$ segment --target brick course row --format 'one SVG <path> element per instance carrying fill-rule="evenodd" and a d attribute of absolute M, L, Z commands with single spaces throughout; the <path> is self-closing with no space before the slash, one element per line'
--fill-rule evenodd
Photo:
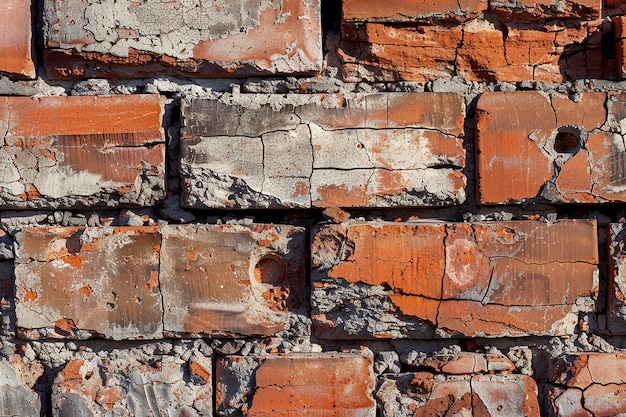
<path fill-rule="evenodd" d="M 601 1 L 526 2 L 473 0 L 461 2 L 374 2 L 346 1 L 343 5 L 342 43 L 339 50 L 344 78 L 350 81 L 365 79 L 372 81 L 405 79 L 423 81 L 457 74 L 472 80 L 498 80 L 511 81 L 534 80 L 554 82 L 585 77 L 612 78 L 623 76 L 623 46 L 619 16 L 615 22 L 617 63 L 602 51 L 603 13 L 620 13 L 620 5 L 607 1 L 604 9 Z M 204 9 L 191 1 L 132 3 L 92 3 L 86 0 L 71 2 L 45 0 L 44 5 L 44 64 L 48 77 L 56 79 L 105 77 L 112 78 L 140 78 L 163 74 L 210 77 L 320 73 L 323 67 L 322 36 L 320 1 L 287 0 L 262 2 L 245 1 L 240 4 L 215 4 L 212 9 Z M 4 21 L 19 22 L 18 29 L 4 28 L 0 72 L 19 78 L 35 78 L 35 68 L 31 55 L 31 20 L 29 4 L 13 0 L 4 0 Z M 486 42 L 497 47 L 486 49 L 479 46 Z M 265 45 L 258 44 L 257 39 L 266 39 Z M 562 26 L 563 21 L 577 23 Z"/>

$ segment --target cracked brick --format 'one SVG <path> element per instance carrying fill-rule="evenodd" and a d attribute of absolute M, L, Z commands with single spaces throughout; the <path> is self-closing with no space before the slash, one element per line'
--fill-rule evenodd
<path fill-rule="evenodd" d="M 462 171 L 465 165 L 465 155 L 462 142 L 464 106 L 460 95 L 424 93 L 386 93 L 370 95 L 360 95 L 353 98 L 313 96 L 298 104 L 279 102 L 279 98 L 267 95 L 253 97 L 254 105 L 235 102 L 234 97 L 223 101 L 205 99 L 192 101 L 183 105 L 184 124 L 180 171 L 183 178 L 183 206 L 195 208 L 266 208 L 434 206 L 459 204 L 464 200 L 466 179 Z"/>
<path fill-rule="evenodd" d="M 257 417 L 303 415 L 331 415 L 340 417 L 374 417 L 376 413 L 376 405 L 372 396 L 374 385 L 371 356 L 354 353 L 328 353 L 308 354 L 271 355 L 260 358 L 233 356 L 218 358 L 216 366 L 216 407 L 218 416 L 244 416 Z"/>
<path fill-rule="evenodd" d="M 480 204 L 500 204 L 519 203 L 529 199 L 541 199 L 556 203 L 589 203 L 622 202 L 626 200 L 626 189 L 624 185 L 623 140 L 624 98 L 623 93 L 583 93 L 580 99 L 576 102 L 562 96 L 556 95 L 550 98 L 538 92 L 516 92 L 512 93 L 492 93 L 481 95 L 476 108 L 477 179 L 478 197 Z M 541 114 L 539 118 L 526 116 L 529 114 Z"/>
<path fill-rule="evenodd" d="M 384 375 L 380 380 L 376 395 L 381 404 L 382 417 L 423 417 L 437 415 L 467 415 L 491 417 L 501 416 L 536 417 L 540 416 L 537 398 L 537 386 L 534 380 L 527 376 L 519 375 L 438 375 L 428 372 L 409 373 Z"/>
<path fill-rule="evenodd" d="M 376 19 L 362 22 L 345 22 L 342 26 L 342 39 L 338 51 L 343 79 L 350 82 L 368 81 L 372 82 L 406 80 L 424 82 L 459 75 L 470 81 L 499 81 L 518 82 L 528 80 L 548 82 L 562 82 L 570 79 L 614 77 L 613 73 L 605 74 L 602 51 L 602 19 L 585 20 L 576 25 L 526 24 L 515 22 L 509 24 L 490 17 L 480 16 L 462 23 L 440 22 L 430 19 L 404 22 L 400 24 L 380 22 Z M 486 43 L 491 48 L 483 48 Z"/>
<path fill-rule="evenodd" d="M 619 415 L 626 412 L 626 389 L 624 388 L 626 371 L 626 356 L 622 353 L 572 353 L 563 355 L 555 360 L 550 378 L 552 384 L 548 388 L 548 395 L 549 403 L 552 414 L 557 417 L 573 416 L 590 417 L 607 417 Z"/>
<path fill-rule="evenodd" d="M 448 0 L 433 2 L 398 0 L 383 2 L 372 0 L 347 0 L 342 3 L 343 19 L 347 21 L 390 22 L 408 22 L 420 19 L 431 19 L 464 20 L 474 17 L 480 12 L 486 9 L 488 5 L 486 0 Z"/>
<path fill-rule="evenodd" d="M 305 232 L 304 228 L 282 225 L 268 225 L 256 224 L 251 226 L 221 225 L 203 225 L 163 226 L 163 243 L 161 261 L 161 288 L 164 306 L 164 329 L 168 334 L 221 335 L 270 335 L 286 328 L 291 314 L 304 314 L 305 258 Z"/>
<path fill-rule="evenodd" d="M 0 3 L 0 21 L 12 24 L 5 24 L 0 27 L 0 74 L 5 74 L 12 78 L 25 78 L 30 79 L 35 78 L 36 74 L 34 63 L 31 54 L 32 31 L 31 22 L 31 6 L 29 2 L 20 0 L 2 0 Z"/>
<path fill-rule="evenodd" d="M 211 359 L 196 354 L 188 361 L 161 355 L 154 355 L 149 363 L 132 358 L 78 359 L 71 359 L 57 375 L 52 386 L 52 416 L 59 417 L 78 414 L 89 417 L 103 415 L 161 415 L 165 413 L 169 416 L 212 416 L 212 400 Z M 208 378 L 194 379 L 192 369 L 198 369 L 199 365 Z"/>
<path fill-rule="evenodd" d="M 25 228 L 16 235 L 18 247 L 16 255 L 16 296 L 18 300 L 16 311 L 18 331 L 22 337 L 33 339 L 48 337 L 81 339 L 93 337 L 101 337 L 113 339 L 146 339 L 162 337 L 163 332 L 161 295 L 159 291 L 159 264 L 161 237 L 156 227 L 126 227 L 112 228 L 53 227 L 49 228 Z"/>
<path fill-rule="evenodd" d="M 470 337 L 488 337 L 573 334 L 580 311 L 594 311 L 598 288 L 598 254 L 595 222 L 586 220 L 556 222 L 550 225 L 529 221 L 481 223 L 477 224 L 361 223 L 321 226 L 315 231 L 312 242 L 312 314 L 315 334 L 323 339 L 422 338 L 459 336 Z"/>
<path fill-rule="evenodd" d="M 41 412 L 41 401 L 37 392 L 33 389 L 37 379 L 43 375 L 44 371 L 43 366 L 38 361 L 24 361 L 18 354 L 13 354 L 6 358 L 0 359 L 0 415 L 9 416 L 38 417 Z"/>
<path fill-rule="evenodd" d="M 609 259 L 609 277 L 607 315 L 607 328 L 611 333 L 618 334 L 626 334 L 626 251 L 624 246 L 626 242 L 626 228 L 624 224 L 620 223 L 614 223 L 608 225 Z"/>
<path fill-rule="evenodd" d="M 161 124 L 163 105 L 158 95 L 137 95 L 118 97 L 45 97 L 34 99 L 27 97 L 0 97 L 0 208 L 46 208 L 111 207 L 121 205 L 148 206 L 160 201 L 165 197 L 165 141 Z"/>
<path fill-rule="evenodd" d="M 82 0 L 78 1 L 45 0 L 44 60 L 48 76 L 55 78 L 90 78 L 97 77 L 148 78 L 160 73 L 178 74 L 187 76 L 240 77 L 256 75 L 301 74 L 313 74 L 320 71 L 322 60 L 320 9 L 319 0 L 267 0 L 217 1 L 205 6 L 193 0 L 127 2 Z"/>

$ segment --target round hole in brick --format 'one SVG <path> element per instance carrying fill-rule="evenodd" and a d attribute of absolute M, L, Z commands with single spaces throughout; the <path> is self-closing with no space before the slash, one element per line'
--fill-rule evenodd
<path fill-rule="evenodd" d="M 285 281 L 286 273 L 286 265 L 283 258 L 275 254 L 272 254 L 264 256 L 258 260 L 254 267 L 254 278 L 259 282 L 272 285 L 280 285 Z"/>
<path fill-rule="evenodd" d="M 558 153 L 574 153 L 578 150 L 580 143 L 580 134 L 572 129 L 568 129 L 566 130 L 562 130 L 557 133 L 554 144 L 554 150 Z"/>

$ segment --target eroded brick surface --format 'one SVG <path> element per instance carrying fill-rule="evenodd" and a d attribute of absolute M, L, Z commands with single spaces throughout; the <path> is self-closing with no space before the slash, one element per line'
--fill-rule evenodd
<path fill-rule="evenodd" d="M 36 381 L 43 373 L 43 368 L 39 362 L 33 362 L 27 365 L 18 355 L 13 355 L 9 358 L 0 360 L 0 415 L 7 416 L 40 417 L 41 408 L 41 401 L 38 394 L 32 389 Z"/>
<path fill-rule="evenodd" d="M 570 416 L 591 417 L 607 417 L 621 415 L 626 412 L 626 390 L 623 386 L 626 382 L 626 355 L 622 353 L 572 353 L 561 357 L 557 360 L 553 370 L 552 381 L 555 385 L 550 388 L 549 397 L 553 415 L 560 417 Z"/>
<path fill-rule="evenodd" d="M 205 76 L 247 76 L 261 74 L 315 73 L 321 69 L 322 54 L 320 12 L 320 0 L 267 0 L 217 1 L 204 5 L 192 0 L 133 2 L 111 2 L 46 0 L 45 62 L 48 75 L 55 78 L 124 77 L 152 77 L 156 73 L 174 73 Z"/>
<path fill-rule="evenodd" d="M 312 243 L 312 313 L 316 334 L 323 338 L 335 339 L 356 338 L 426 338 L 451 335 L 496 337 L 505 336 L 573 334 L 577 321 L 577 311 L 594 311 L 598 285 L 598 260 L 596 226 L 595 221 L 577 220 L 550 224 L 528 221 L 473 224 L 363 223 L 322 226 L 315 232 Z"/>
<path fill-rule="evenodd" d="M 165 415 L 174 417 L 193 416 L 212 416 L 212 398 L 211 359 L 196 355 L 187 362 L 176 358 L 155 356 L 150 364 L 130 358 L 118 359 L 74 359 L 68 362 L 55 378 L 52 390 L 52 416 L 57 417 L 76 415 L 91 417 L 109 415 Z M 198 376 L 198 371 L 201 367 L 203 377 Z"/>
<path fill-rule="evenodd" d="M 622 223 L 609 224 L 608 230 L 609 248 L 609 275 L 608 298 L 608 308 L 607 327 L 610 332 L 617 334 L 626 334 L 626 250 L 625 246 L 626 242 L 626 226 Z"/>
<path fill-rule="evenodd" d="M 15 236 L 18 246 L 16 260 L 16 296 L 19 302 L 16 307 L 17 324 L 22 336 L 27 338 L 48 337 L 86 338 L 95 336 L 115 339 L 162 338 L 162 304 L 159 289 L 159 262 L 161 238 L 156 227 L 83 228 L 79 227 L 53 227 L 49 228 L 25 228 Z"/>
<path fill-rule="evenodd" d="M 446 0 L 434 2 L 418 1 L 409 2 L 402 0 L 395 0 L 384 2 L 373 0 L 345 0 L 342 7 L 343 13 L 343 19 L 347 21 L 413 21 L 417 19 L 432 18 L 456 20 L 457 19 L 465 20 L 475 15 L 479 12 L 487 8 L 487 0 Z"/>
<path fill-rule="evenodd" d="M 406 374 L 386 375 L 381 378 L 376 394 L 381 406 L 383 417 L 418 417 L 452 415 L 464 415 L 492 417 L 498 416 L 535 417 L 540 416 L 537 398 L 537 386 L 534 380 L 529 377 L 521 375 L 438 375 L 428 372 L 419 372 Z"/>
<path fill-rule="evenodd" d="M 20 0 L 2 0 L 0 3 L 0 21 L 5 22 L 0 29 L 0 74 L 6 74 L 11 77 L 24 78 L 34 78 L 36 74 L 34 64 L 31 55 L 31 7 L 29 2 Z"/>
<path fill-rule="evenodd" d="M 44 97 L 37 99 L 26 97 L 0 97 L 0 135 L 2 139 L 0 153 L 0 208 L 67 208 L 88 206 L 151 205 L 164 198 L 165 147 L 161 121 L 163 109 L 160 98 L 153 94 L 115 97 Z"/>
<path fill-rule="evenodd" d="M 583 93 L 578 102 L 555 94 L 551 99 L 538 92 L 517 92 L 513 93 L 492 93 L 482 95 L 477 103 L 476 120 L 478 186 L 479 200 L 482 204 L 513 203 L 537 197 L 553 202 L 564 203 L 594 203 L 626 200 L 624 165 L 624 145 L 621 136 L 624 132 L 625 105 L 626 97 L 621 93 Z M 527 117 L 528 114 L 542 114 L 541 118 Z"/>
<path fill-rule="evenodd" d="M 359 416 L 372 417 L 376 416 L 376 408 L 372 393 L 374 386 L 371 357 L 348 353 L 322 353 L 315 355 L 295 354 L 260 358 L 246 357 L 225 357 L 217 359 L 216 374 L 216 408 L 219 416 L 245 416 L 258 417 L 306 415 L 321 415 L 355 417 Z"/>
<path fill-rule="evenodd" d="M 166 226 L 162 227 L 163 241 L 161 264 L 161 288 L 164 306 L 164 326 L 166 332 L 211 335 L 269 335 L 285 328 L 292 312 L 300 312 L 304 308 L 305 264 L 305 228 L 281 225 L 257 225 L 252 226 L 218 225 L 204 225 Z"/>
<path fill-rule="evenodd" d="M 280 97 L 256 96 L 257 106 L 224 100 L 195 100 L 183 106 L 185 125 L 182 142 L 181 171 L 183 178 L 183 205 L 196 208 L 360 207 L 427 206 L 457 204 L 464 200 L 465 175 L 461 172 L 465 164 L 465 154 L 462 146 L 464 103 L 458 94 L 412 93 L 359 95 L 352 99 L 315 97 L 313 102 L 296 106 L 277 102 Z"/>
<path fill-rule="evenodd" d="M 393 2 L 377 3 L 375 12 L 369 17 L 350 12 L 342 27 L 342 41 L 339 47 L 342 75 L 346 81 L 385 81 L 408 80 L 423 82 L 457 75 L 472 81 L 502 81 L 517 82 L 527 80 L 550 82 L 561 82 L 572 79 L 614 77 L 612 70 L 604 70 L 602 47 L 602 24 L 599 0 L 573 2 L 559 2 L 560 8 L 554 2 L 520 1 L 492 2 L 488 16 L 480 14 L 476 17 L 469 14 L 441 16 L 441 12 L 459 7 L 457 2 L 430 2 L 427 7 L 425 2 L 401 2 L 403 6 L 395 7 Z M 567 25 L 554 25 L 555 19 L 588 19 Z M 412 18 L 413 14 L 425 14 L 427 18 Z M 400 20 L 402 24 L 390 23 L 383 20 Z M 431 10 L 432 16 L 422 8 Z M 524 20 L 532 21 L 524 25 Z"/>

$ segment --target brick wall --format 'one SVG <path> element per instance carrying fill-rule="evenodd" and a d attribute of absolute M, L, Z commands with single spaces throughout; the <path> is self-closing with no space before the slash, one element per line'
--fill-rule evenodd
<path fill-rule="evenodd" d="M 338 416 L 397 417 L 412 416 L 593 417 L 626 415 L 626 7 L 617 0 L 463 0 L 459 1 L 357 0 L 137 0 L 0 0 L 0 319 L 0 416 Z"/>

